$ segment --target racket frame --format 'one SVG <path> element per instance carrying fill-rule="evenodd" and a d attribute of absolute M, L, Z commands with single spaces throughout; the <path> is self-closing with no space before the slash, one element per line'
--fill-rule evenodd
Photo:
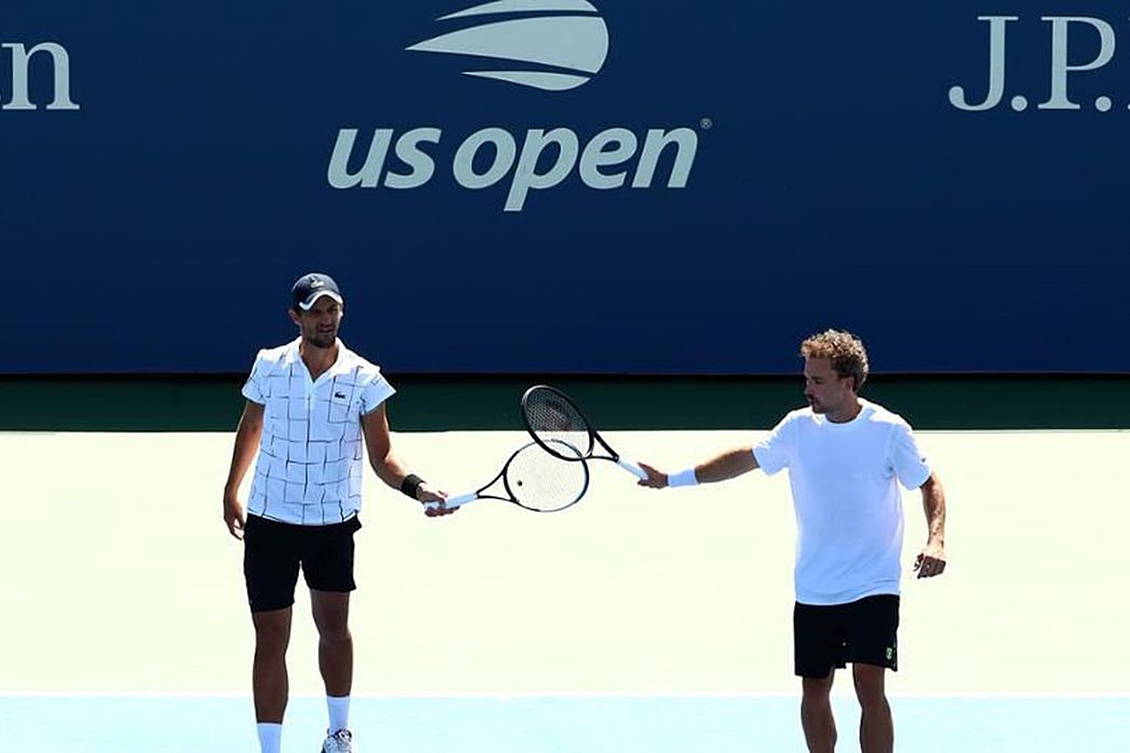
<path fill-rule="evenodd" d="M 648 479 L 647 473 L 636 463 L 624 458 L 610 446 L 593 426 L 586 415 L 571 397 L 558 388 L 544 384 L 531 385 L 523 394 L 520 403 L 523 423 L 532 439 L 547 452 L 563 460 L 572 462 L 593 459 L 610 460 L 642 480 Z M 548 391 L 571 408 L 584 423 L 584 431 L 588 432 L 589 444 L 587 451 L 576 457 L 568 457 L 548 446 L 531 424 L 527 411 L 528 398 L 536 391 Z M 606 451 L 607 455 L 595 455 L 596 444 Z"/>
<path fill-rule="evenodd" d="M 526 510 L 541 513 L 549 513 L 562 511 L 571 507 L 581 500 L 587 492 L 590 484 L 590 473 L 587 463 L 578 449 L 576 455 L 570 458 L 555 451 L 549 452 L 543 442 L 528 442 L 512 452 L 500 471 L 487 483 L 475 491 L 449 497 L 444 502 L 442 506 L 448 509 L 454 509 L 481 499 L 494 499 L 508 502 Z M 515 459 L 522 453 L 536 446 L 563 461 L 581 461 L 584 479 L 580 490 L 573 501 L 563 506 L 546 509 L 541 509 L 522 503 L 513 492 L 507 474 Z M 501 480 L 507 496 L 484 493 Z M 432 501 L 424 504 L 426 510 L 437 510 L 442 504 Z"/>

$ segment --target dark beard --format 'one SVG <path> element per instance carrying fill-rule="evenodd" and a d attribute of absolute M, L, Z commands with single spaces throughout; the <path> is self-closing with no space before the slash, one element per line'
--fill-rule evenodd
<path fill-rule="evenodd" d="M 314 334 L 306 338 L 307 342 L 316 347 L 323 349 L 329 349 L 336 343 L 336 334 Z"/>

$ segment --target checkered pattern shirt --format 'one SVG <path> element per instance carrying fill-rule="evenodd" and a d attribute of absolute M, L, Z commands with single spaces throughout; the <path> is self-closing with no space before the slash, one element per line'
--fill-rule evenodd
<path fill-rule="evenodd" d="M 244 398 L 264 406 L 264 424 L 248 505 L 249 514 L 287 523 L 317 526 L 344 522 L 360 512 L 364 452 L 361 419 L 395 393 L 377 367 L 338 342 L 339 355 L 332 367 L 314 381 L 299 354 L 299 338 L 285 345 L 259 351 L 249 377 L 242 390 Z"/>

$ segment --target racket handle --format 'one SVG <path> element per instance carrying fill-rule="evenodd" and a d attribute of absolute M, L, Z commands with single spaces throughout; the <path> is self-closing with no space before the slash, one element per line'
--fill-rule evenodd
<path fill-rule="evenodd" d="M 623 468 L 631 473 L 641 480 L 646 480 L 648 477 L 647 473 L 636 463 L 621 457 L 617 462 L 619 466 Z"/>
<path fill-rule="evenodd" d="M 448 509 L 453 509 L 461 506 L 478 498 L 476 493 L 472 492 L 453 497 L 448 497 L 442 505 Z M 428 501 L 424 506 L 426 510 L 433 510 L 440 508 L 440 503 L 432 501 Z"/>

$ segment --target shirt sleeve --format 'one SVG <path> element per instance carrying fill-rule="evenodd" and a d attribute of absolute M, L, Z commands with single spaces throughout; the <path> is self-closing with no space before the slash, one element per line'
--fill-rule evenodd
<path fill-rule="evenodd" d="M 768 475 L 773 475 L 787 467 L 793 462 L 796 446 L 796 429 L 795 424 L 790 415 L 781 420 L 772 431 L 753 447 L 753 451 L 759 467 Z"/>
<path fill-rule="evenodd" d="M 361 397 L 361 415 L 366 415 L 374 410 L 395 393 L 395 390 L 378 370 L 372 378 L 366 381 Z"/>
<path fill-rule="evenodd" d="M 889 463 L 895 474 L 904 487 L 908 489 L 917 489 L 929 478 L 932 472 L 926 458 L 919 448 L 917 441 L 909 425 L 903 422 L 894 424 L 894 433 L 891 444 Z"/>
<path fill-rule="evenodd" d="M 266 404 L 264 384 L 266 376 L 266 363 L 264 357 L 264 351 L 260 350 L 257 355 L 251 371 L 241 391 L 242 395 L 248 400 L 260 404 Z"/>

